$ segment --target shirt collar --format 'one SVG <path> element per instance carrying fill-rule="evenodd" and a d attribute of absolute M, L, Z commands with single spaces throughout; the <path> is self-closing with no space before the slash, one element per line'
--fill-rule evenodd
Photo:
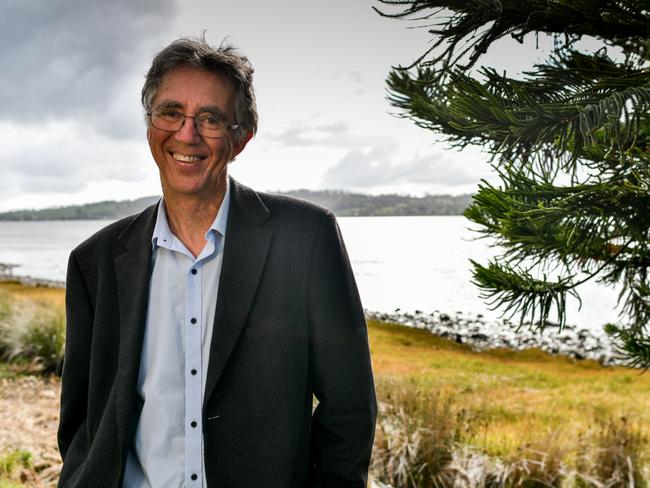
<path fill-rule="evenodd" d="M 158 205 L 156 221 L 151 240 L 153 250 L 158 246 L 170 248 L 176 239 L 169 226 L 164 203 L 164 198 L 161 198 Z M 205 235 L 207 240 L 210 234 L 213 230 L 218 233 L 223 237 L 226 233 L 230 201 L 230 179 L 227 177 L 227 184 L 224 197 L 217 214 L 213 222 Z"/>

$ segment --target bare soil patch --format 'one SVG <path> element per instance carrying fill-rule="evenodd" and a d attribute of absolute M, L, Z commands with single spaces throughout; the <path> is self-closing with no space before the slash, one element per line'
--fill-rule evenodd
<path fill-rule="evenodd" d="M 0 378 L 0 456 L 15 450 L 29 451 L 32 455 L 31 468 L 20 473 L 20 482 L 27 486 L 37 488 L 48 488 L 56 485 L 61 467 L 61 461 L 56 442 L 56 432 L 58 424 L 59 410 L 60 380 L 56 377 L 23 376 L 15 378 Z"/>

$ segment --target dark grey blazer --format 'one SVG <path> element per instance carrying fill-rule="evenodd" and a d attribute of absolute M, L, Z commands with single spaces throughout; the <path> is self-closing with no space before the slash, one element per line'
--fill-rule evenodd
<path fill-rule="evenodd" d="M 206 475 L 209 487 L 365 487 L 374 430 L 376 407 L 365 321 L 353 275 L 336 221 L 331 212 L 295 199 L 257 193 L 231 179 L 231 201 L 203 409 Z M 153 205 L 140 214 L 112 223 L 76 248 L 71 254 L 68 267 L 66 298 L 67 314 L 67 338 L 62 382 L 61 413 L 58 440 L 64 462 L 59 487 L 121 487 L 129 443 L 137 420 L 136 387 L 147 307 L 151 257 L 151 241 L 156 211 Z M 312 416 L 312 396 L 320 401 Z"/>

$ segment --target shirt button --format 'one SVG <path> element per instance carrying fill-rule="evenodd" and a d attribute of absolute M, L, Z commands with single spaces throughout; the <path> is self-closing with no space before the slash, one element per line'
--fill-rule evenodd
<path fill-rule="evenodd" d="M 196 269 L 192 269 L 191 272 L 194 276 L 195 275 L 197 274 L 197 270 Z"/>
<path fill-rule="evenodd" d="M 192 324 L 196 324 L 197 323 L 197 319 L 193 317 L 192 317 L 190 321 Z"/>
<path fill-rule="evenodd" d="M 196 421 L 192 421 L 191 424 L 190 424 L 192 428 L 196 428 L 197 427 L 197 423 Z"/>
<path fill-rule="evenodd" d="M 191 371 L 191 375 L 195 375 L 197 374 L 197 370 L 196 369 L 192 369 Z"/>
<path fill-rule="evenodd" d="M 191 476 L 191 480 L 195 481 L 196 479 L 197 481 L 198 476 L 196 474 L 192 474 Z"/>

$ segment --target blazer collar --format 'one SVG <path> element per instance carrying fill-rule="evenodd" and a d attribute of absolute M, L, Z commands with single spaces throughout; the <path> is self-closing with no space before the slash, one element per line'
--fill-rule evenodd
<path fill-rule="evenodd" d="M 118 238 L 125 248 L 125 252 L 117 257 L 114 261 L 118 299 L 118 308 L 120 321 L 119 330 L 117 413 L 119 419 L 133 419 L 136 406 L 136 389 L 145 326 L 152 258 L 151 238 L 156 218 L 156 205 L 152 205 L 136 216 Z M 131 436 L 131 421 L 117 422 L 122 453 Z"/>
<path fill-rule="evenodd" d="M 255 191 L 231 178 L 231 197 L 227 228 L 210 352 L 204 399 L 204 406 L 218 382 L 236 344 L 251 307 L 266 260 L 271 240 L 272 233 L 264 224 L 270 216 L 269 210 Z M 153 205 L 138 215 L 120 235 L 119 239 L 127 251 L 115 259 L 120 322 L 120 344 L 118 370 L 121 391 L 119 397 L 118 414 L 129 418 L 129 414 L 136 405 L 136 390 L 145 325 L 152 257 L 151 238 L 155 224 L 157 206 Z M 127 432 L 122 438 L 129 438 Z"/>
<path fill-rule="evenodd" d="M 266 260 L 272 233 L 264 224 L 271 213 L 255 191 L 231 179 L 231 200 L 219 286 L 204 398 L 204 407 L 218 382 L 236 344 L 251 307 Z"/>

